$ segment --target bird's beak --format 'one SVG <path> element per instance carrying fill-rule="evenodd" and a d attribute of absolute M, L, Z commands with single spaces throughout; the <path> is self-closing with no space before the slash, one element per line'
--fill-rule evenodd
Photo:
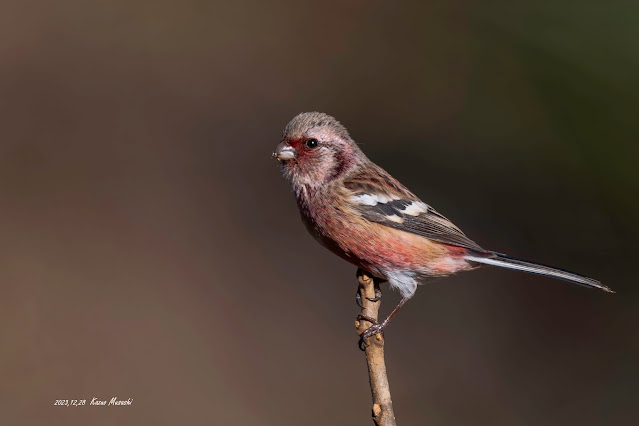
<path fill-rule="evenodd" d="M 294 159 L 295 155 L 295 150 L 284 142 L 278 143 L 278 145 L 271 156 L 279 161 L 286 161 Z"/>

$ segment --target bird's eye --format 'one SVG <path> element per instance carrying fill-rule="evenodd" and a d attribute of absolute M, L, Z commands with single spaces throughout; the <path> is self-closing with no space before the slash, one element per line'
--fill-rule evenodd
<path fill-rule="evenodd" d="M 316 149 L 319 143 L 317 139 L 313 138 L 306 140 L 306 147 L 309 149 Z"/>

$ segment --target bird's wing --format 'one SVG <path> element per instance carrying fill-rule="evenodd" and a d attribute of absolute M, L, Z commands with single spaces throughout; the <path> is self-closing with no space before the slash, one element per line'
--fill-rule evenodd
<path fill-rule="evenodd" d="M 351 206 L 367 220 L 403 231 L 412 233 L 432 240 L 465 248 L 481 253 L 487 252 L 469 238 L 448 219 L 423 202 L 381 168 L 375 167 L 366 169 L 345 179 L 344 185 L 348 192 L 347 198 Z"/>

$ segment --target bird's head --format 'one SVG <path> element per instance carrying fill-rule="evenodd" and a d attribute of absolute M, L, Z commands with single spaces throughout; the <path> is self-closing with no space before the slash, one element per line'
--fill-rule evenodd
<path fill-rule="evenodd" d="M 296 116 L 285 126 L 282 139 L 272 156 L 280 161 L 283 174 L 296 190 L 302 187 L 315 188 L 327 184 L 343 175 L 354 166 L 366 160 L 365 156 L 352 139 L 345 127 L 338 122 L 335 118 L 326 114 L 317 112 L 306 112 Z"/>

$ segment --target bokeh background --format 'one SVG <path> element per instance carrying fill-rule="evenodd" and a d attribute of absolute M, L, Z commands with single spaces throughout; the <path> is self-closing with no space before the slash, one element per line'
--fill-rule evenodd
<path fill-rule="evenodd" d="M 581 272 L 598 278 L 617 291 L 614 296 L 553 280 L 489 268 L 423 285 L 386 332 L 387 363 L 398 422 L 404 425 L 636 425 L 639 421 L 639 320 L 636 268 L 639 209 L 639 35 L 637 2 L 529 1 L 380 1 L 272 2 L 27 0 L 0 4 L 0 324 L 0 412 L 6 425 L 326 425 L 371 425 L 367 373 L 354 330 L 356 270 L 317 245 L 302 227 L 293 198 L 270 155 L 287 121 L 300 111 L 320 110 L 340 118 L 366 153 L 487 248 Z M 53 407 L 55 399 L 103 399 L 134 398 L 132 407 Z M 382 307 L 389 311 L 399 296 L 386 290 Z"/>

